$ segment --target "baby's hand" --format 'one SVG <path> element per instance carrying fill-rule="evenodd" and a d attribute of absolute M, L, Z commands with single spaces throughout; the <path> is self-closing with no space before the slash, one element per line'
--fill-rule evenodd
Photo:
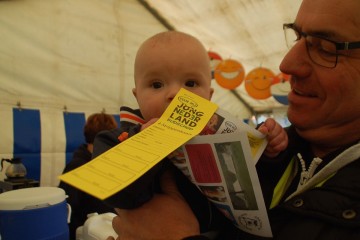
<path fill-rule="evenodd" d="M 146 128 L 153 124 L 154 123 L 158 120 L 158 118 L 154 118 L 150 120 L 146 123 L 141 126 L 141 131 L 142 131 Z"/>
<path fill-rule="evenodd" d="M 265 155 L 272 158 L 277 156 L 281 151 L 285 150 L 288 144 L 288 138 L 287 134 L 280 124 L 277 123 L 274 119 L 270 118 L 268 118 L 258 129 L 259 131 L 267 136 L 268 144 L 264 152 Z"/>

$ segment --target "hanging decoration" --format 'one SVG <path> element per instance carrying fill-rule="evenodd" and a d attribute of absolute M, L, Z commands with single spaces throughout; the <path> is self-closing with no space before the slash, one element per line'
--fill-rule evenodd
<path fill-rule="evenodd" d="M 214 74 L 215 70 L 218 65 L 222 60 L 222 57 L 217 53 L 212 51 L 208 51 L 208 55 L 210 59 L 211 75 L 212 79 L 214 79 Z"/>
<path fill-rule="evenodd" d="M 290 84 L 291 75 L 285 74 L 281 72 L 279 74 L 275 76 L 274 80 L 270 89 L 271 93 L 275 100 L 282 104 L 287 105 L 288 105 L 288 100 L 287 96 L 291 89 Z"/>
<path fill-rule="evenodd" d="M 245 71 L 243 65 L 237 61 L 231 59 L 227 59 L 219 63 L 216 68 L 214 73 L 214 77 L 217 83 L 222 87 L 230 90 L 234 89 L 240 85 L 243 81 L 245 76 Z"/>
<path fill-rule="evenodd" d="M 291 75 L 280 73 L 276 75 L 269 69 L 261 66 L 254 69 L 245 75 L 245 70 L 242 64 L 236 60 L 230 59 L 223 60 L 219 53 L 212 51 L 208 51 L 208 55 L 210 59 L 211 74 L 212 78 L 216 80 L 217 84 L 225 89 L 232 90 L 240 86 L 244 82 L 246 91 L 250 97 L 259 100 L 263 100 L 272 96 L 279 104 L 288 105 L 288 101 L 287 96 L 290 90 L 290 83 Z"/>
<path fill-rule="evenodd" d="M 254 69 L 248 73 L 245 79 L 245 88 L 248 94 L 252 97 L 256 99 L 265 99 L 270 97 L 271 96 L 270 89 L 272 83 L 275 76 L 275 74 L 270 70 L 266 68 L 260 67 Z"/>

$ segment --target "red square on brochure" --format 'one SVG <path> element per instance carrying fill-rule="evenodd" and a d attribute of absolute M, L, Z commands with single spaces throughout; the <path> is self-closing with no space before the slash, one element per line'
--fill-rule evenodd
<path fill-rule="evenodd" d="M 186 144 L 185 147 L 193 173 L 195 180 L 199 183 L 221 183 L 221 177 L 217 167 L 216 160 L 212 150 L 210 144 Z"/>

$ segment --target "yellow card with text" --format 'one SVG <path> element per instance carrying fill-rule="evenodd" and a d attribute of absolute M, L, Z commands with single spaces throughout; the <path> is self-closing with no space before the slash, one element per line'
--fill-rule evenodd
<path fill-rule="evenodd" d="M 217 105 L 184 89 L 181 89 L 158 121 L 144 130 L 100 155 L 88 163 L 80 167 L 60 176 L 61 180 L 102 200 L 122 190 L 141 176 L 168 155 L 189 140 L 200 133 L 216 110 Z"/>

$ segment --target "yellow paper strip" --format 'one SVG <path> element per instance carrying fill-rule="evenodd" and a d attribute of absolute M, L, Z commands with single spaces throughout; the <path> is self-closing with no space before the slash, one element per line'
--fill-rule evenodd
<path fill-rule="evenodd" d="M 144 130 L 100 155 L 88 163 L 80 167 L 60 176 L 61 180 L 94 196 L 102 200 L 120 191 L 133 182 L 159 162 L 169 154 L 189 140 L 200 133 L 216 110 L 217 105 L 190 92 L 182 88 L 158 121 Z"/>

